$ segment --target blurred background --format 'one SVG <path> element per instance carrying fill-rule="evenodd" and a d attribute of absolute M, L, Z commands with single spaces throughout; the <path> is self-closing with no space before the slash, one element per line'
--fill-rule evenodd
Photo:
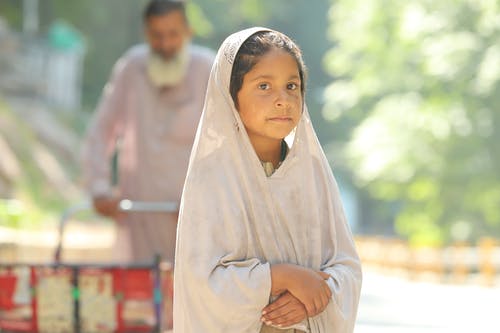
<path fill-rule="evenodd" d="M 347 214 L 367 272 L 358 328 L 358 332 L 401 332 L 442 331 L 448 322 L 437 310 L 457 303 L 450 295 L 462 294 L 468 304 L 500 305 L 498 290 L 500 270 L 500 22 L 500 3 L 495 0 L 405 0 L 273 0 L 190 0 L 187 14 L 196 33 L 195 41 L 216 50 L 226 36 L 239 29 L 256 25 L 277 29 L 292 37 L 302 48 L 309 73 L 307 101 L 316 131 L 338 180 Z M 0 261 L 47 260 L 55 240 L 57 223 L 65 209 L 85 199 L 80 183 L 79 154 L 81 139 L 114 62 L 132 45 L 142 41 L 142 10 L 145 0 L 0 0 Z M 105 222 L 76 225 L 68 232 L 66 244 L 76 258 L 83 253 L 99 256 L 113 236 L 112 224 Z M 390 289 L 399 297 L 410 294 L 418 305 L 429 306 L 428 291 L 444 302 L 424 315 L 412 307 L 415 317 L 393 316 L 398 311 L 404 311 L 390 295 Z M 495 325 L 486 310 L 469 320 L 484 323 L 484 333 Z M 471 310 L 463 307 L 464 317 Z M 434 289 L 437 282 L 442 289 Z"/>

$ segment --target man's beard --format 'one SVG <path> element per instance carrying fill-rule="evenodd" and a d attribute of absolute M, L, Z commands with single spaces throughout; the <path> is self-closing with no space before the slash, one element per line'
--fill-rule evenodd
<path fill-rule="evenodd" d="M 161 55 L 153 50 L 150 50 L 149 56 L 147 62 L 147 73 L 153 84 L 157 87 L 163 87 L 174 86 L 180 83 L 185 76 L 187 71 L 189 60 L 189 43 L 185 43 L 177 54 L 176 54 L 169 59 L 166 59 Z"/>

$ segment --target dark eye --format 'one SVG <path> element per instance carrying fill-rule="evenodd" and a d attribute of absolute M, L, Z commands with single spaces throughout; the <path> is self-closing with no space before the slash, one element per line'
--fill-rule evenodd
<path fill-rule="evenodd" d="M 261 90 L 268 90 L 270 87 L 271 86 L 267 83 L 262 83 L 258 85 L 258 88 Z"/>
<path fill-rule="evenodd" d="M 296 83 L 288 83 L 287 85 L 287 89 L 294 90 L 298 89 L 299 85 Z"/>

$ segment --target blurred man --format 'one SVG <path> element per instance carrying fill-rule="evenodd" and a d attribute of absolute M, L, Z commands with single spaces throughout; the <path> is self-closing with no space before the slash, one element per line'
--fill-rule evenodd
<path fill-rule="evenodd" d="M 180 1 L 154 0 L 147 5 L 143 14 L 145 34 L 147 45 L 135 45 L 115 64 L 110 80 L 105 87 L 92 123 L 88 130 L 83 151 L 83 166 L 86 185 L 92 197 L 95 210 L 101 214 L 118 220 L 117 244 L 115 261 L 140 262 L 151 261 L 156 253 L 173 263 L 175 246 L 177 213 L 119 213 L 118 202 L 124 198 L 136 201 L 159 202 L 179 202 L 198 121 L 202 110 L 207 83 L 214 55 L 211 50 L 191 44 L 192 31 L 187 21 L 184 3 Z M 116 147 L 119 151 L 117 166 L 117 185 L 113 186 L 111 160 Z"/>

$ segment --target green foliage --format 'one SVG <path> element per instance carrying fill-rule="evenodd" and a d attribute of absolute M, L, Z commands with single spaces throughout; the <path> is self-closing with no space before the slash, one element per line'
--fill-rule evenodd
<path fill-rule="evenodd" d="M 0 16 L 8 21 L 11 26 L 17 29 L 22 29 L 22 12 L 21 8 L 22 4 L 22 1 L 16 0 L 0 0 Z"/>
<path fill-rule="evenodd" d="M 214 27 L 212 23 L 207 19 L 206 15 L 201 7 L 191 2 L 189 2 L 186 9 L 188 18 L 191 23 L 193 29 L 195 34 L 203 38 L 208 38 L 213 35 Z"/>
<path fill-rule="evenodd" d="M 308 90 L 308 100 L 309 110 L 321 138 L 330 136 L 328 129 L 322 121 L 320 112 L 322 87 L 329 81 L 322 67 L 322 58 L 328 47 L 326 39 L 327 18 L 326 13 L 329 6 L 329 0 L 306 1 L 300 0 L 244 0 L 240 1 L 224 0 L 190 0 L 188 4 L 187 13 L 191 24 L 195 32 L 194 42 L 208 46 L 215 50 L 228 35 L 240 29 L 252 26 L 265 26 L 282 31 L 295 39 L 302 48 L 309 73 Z M 56 0 L 39 0 L 40 28 L 40 37 L 49 39 L 52 23 L 61 22 L 82 35 L 85 48 L 85 54 L 83 76 L 83 99 L 86 115 L 77 114 L 75 118 L 61 113 L 63 123 L 80 134 L 84 131 L 88 123 L 88 116 L 94 108 L 115 62 L 130 46 L 143 41 L 142 11 L 147 0 L 92 0 L 78 1 Z M 32 159 L 33 153 L 32 149 L 37 139 L 23 121 L 4 108 L 0 107 L 0 119 L 10 118 L 9 123 L 16 124 L 15 130 L 6 134 L 2 133 L 18 156 L 24 172 L 22 179 L 16 180 L 14 197 L 23 202 L 23 214 L 34 214 L 44 212 L 38 216 L 21 219 L 39 221 L 44 214 L 58 215 L 67 204 L 46 181 Z M 5 16 L 12 29 L 20 31 L 22 27 L 22 1 L 14 0 L 0 0 L 0 15 Z M 65 165 L 66 169 L 77 169 L 77 166 Z"/>
<path fill-rule="evenodd" d="M 500 114 L 497 109 L 500 104 L 500 27 L 499 21 L 500 3 L 494 0 L 418 1 L 388 0 L 366 1 L 338 0 L 331 6 L 329 34 L 336 44 L 326 56 L 326 67 L 335 80 L 327 89 L 327 103 L 323 112 L 326 119 L 350 128 L 344 132 L 347 142 L 345 157 L 359 187 L 368 191 L 373 199 L 383 202 L 397 202 L 400 208 L 395 217 L 395 228 L 398 233 L 418 242 L 438 243 L 456 239 L 473 239 L 486 234 L 500 235 L 500 150 Z"/>
<path fill-rule="evenodd" d="M 21 205 L 19 201 L 11 200 L 0 200 L 0 226 L 6 226 L 15 228 L 19 227 L 23 210 Z"/>
<path fill-rule="evenodd" d="M 55 221 L 61 213 L 70 203 L 58 191 L 48 184 L 46 178 L 33 158 L 36 145 L 38 139 L 32 129 L 27 126 L 19 116 L 14 113 L 4 104 L 0 101 L 0 133 L 6 140 L 13 151 L 14 151 L 22 169 L 22 177 L 13 180 L 13 190 L 12 197 L 17 199 L 2 200 L 0 197 L 0 225 L 15 227 L 32 227 L 41 226 L 44 222 L 51 221 Z"/>
<path fill-rule="evenodd" d="M 0 199 L 0 226 L 16 229 L 24 229 L 28 228 L 32 229 L 42 227 L 45 222 L 53 220 L 56 218 L 56 214 L 47 211 L 31 204 L 27 205 L 20 201 L 11 199 L 11 200 Z"/>

